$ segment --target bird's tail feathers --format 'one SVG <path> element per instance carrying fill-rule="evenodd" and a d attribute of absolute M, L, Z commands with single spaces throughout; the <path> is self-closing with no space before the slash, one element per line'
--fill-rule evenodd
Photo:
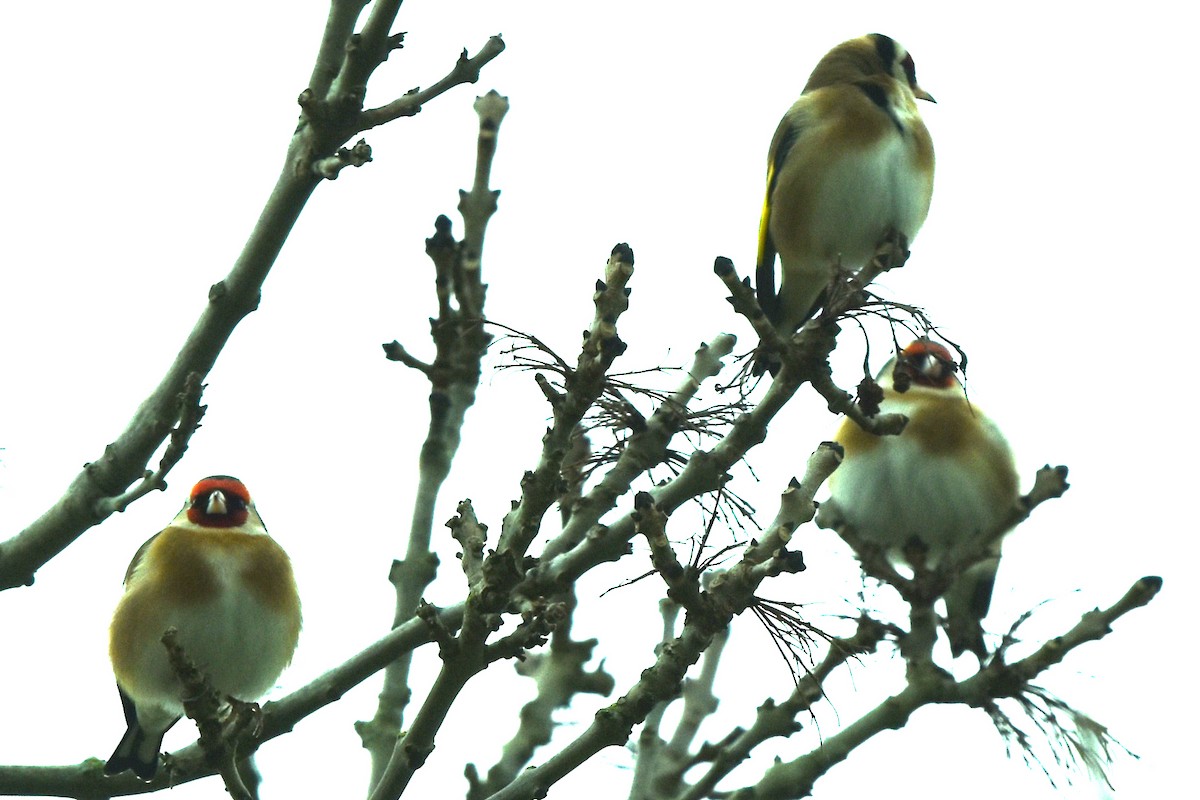
<path fill-rule="evenodd" d="M 953 583 L 945 596 L 947 611 L 946 629 L 952 652 L 956 658 L 969 649 L 981 659 L 985 658 L 987 651 L 984 643 L 981 620 L 987 615 L 994 587 L 999 557 L 985 559 L 964 571 Z"/>
<path fill-rule="evenodd" d="M 139 723 L 135 704 L 129 696 L 118 687 L 127 724 L 127 729 L 121 740 L 105 765 L 104 770 L 105 775 L 115 775 L 131 769 L 141 780 L 150 781 L 156 773 L 163 736 L 170 725 L 153 737 L 148 736 L 145 728 Z"/>
<path fill-rule="evenodd" d="M 147 781 L 151 780 L 157 771 L 162 735 L 158 736 L 156 741 L 151 742 L 142 727 L 135 722 L 127 728 L 125 734 L 105 765 L 104 770 L 105 775 L 115 775 L 130 769 L 141 779 Z"/>

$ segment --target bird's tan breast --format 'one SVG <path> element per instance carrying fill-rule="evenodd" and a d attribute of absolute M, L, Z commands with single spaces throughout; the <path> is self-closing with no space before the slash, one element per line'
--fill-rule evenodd
<path fill-rule="evenodd" d="M 905 130 L 901 131 L 892 117 L 854 86 L 837 86 L 820 89 L 800 99 L 786 117 L 776 138 L 776 148 L 790 141 L 791 146 L 776 165 L 778 172 L 771 202 L 770 234 L 787 269 L 818 273 L 840 255 L 845 266 L 856 268 L 866 262 L 890 227 L 903 232 L 911 241 L 925 220 L 932 194 L 933 152 L 930 137 L 915 108 L 899 116 Z"/>
<path fill-rule="evenodd" d="M 180 630 L 180 642 L 190 659 L 207 671 L 218 689 L 242 698 L 254 698 L 266 691 L 291 658 L 299 636 L 301 624 L 300 603 L 290 562 L 283 549 L 266 534 L 224 530 L 195 530 L 172 525 L 148 543 L 131 572 L 124 595 L 114 615 L 110 633 L 110 654 L 119 684 L 136 699 L 175 708 L 179 687 L 158 641 L 166 627 Z"/>
<path fill-rule="evenodd" d="M 846 461 L 860 461 L 881 448 L 895 447 L 901 444 L 923 460 L 946 460 L 979 476 L 991 495 L 1001 504 L 1018 494 L 1018 479 L 1009 447 L 992 423 L 959 392 L 946 392 L 917 389 L 909 390 L 923 393 L 918 402 L 906 402 L 901 395 L 889 389 L 886 393 L 882 411 L 903 413 L 909 418 L 908 424 L 898 437 L 877 436 L 865 431 L 849 419 L 844 419 L 835 437 L 844 448 Z"/>
<path fill-rule="evenodd" d="M 266 607 L 281 610 L 296 604 L 291 564 L 284 550 L 269 536 L 221 530 L 199 532 L 176 528 L 167 528 L 153 541 L 145 556 L 146 574 L 154 576 L 151 584 L 146 586 L 149 593 L 161 595 L 161 599 L 188 605 L 201 605 L 213 601 L 220 592 L 228 588 L 247 591 Z M 239 585 L 229 588 L 230 581 Z"/>

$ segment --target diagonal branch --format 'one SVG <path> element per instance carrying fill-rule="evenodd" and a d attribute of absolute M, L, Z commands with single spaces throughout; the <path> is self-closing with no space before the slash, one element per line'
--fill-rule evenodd
<path fill-rule="evenodd" d="M 261 287 L 305 203 L 319 182 L 314 176 L 298 175 L 286 168 L 280 176 L 253 231 L 228 276 L 209 290 L 209 301 L 176 358 L 150 396 L 140 406 L 122 434 L 108 446 L 101 458 L 84 466 L 60 499 L 36 521 L 0 547 L 0 590 L 33 583 L 36 570 L 117 509 L 106 500 L 118 497 L 134 482 L 143 478 L 147 463 L 171 431 L 180 394 L 184 392 L 190 375 L 207 376 L 238 323 L 258 306 Z M 295 137 L 290 152 L 300 145 L 300 136 Z"/>
<path fill-rule="evenodd" d="M 648 491 L 657 504 L 668 514 L 692 498 L 718 489 L 726 482 L 729 469 L 746 455 L 748 451 L 765 440 L 768 425 L 803 384 L 816 372 L 827 369 L 827 359 L 835 344 L 834 331 L 822 326 L 807 326 L 797 336 L 778 376 L 772 381 L 762 399 L 750 410 L 739 416 L 725 436 L 710 450 L 695 450 L 679 475 Z M 627 515 L 607 527 L 595 530 L 571 549 L 543 562 L 531 575 L 535 586 L 548 581 L 553 585 L 572 581 L 597 564 L 621 558 L 626 552 L 635 532 L 633 520 Z"/>
<path fill-rule="evenodd" d="M 203 382 L 240 321 L 258 307 L 263 283 L 304 206 L 322 178 L 312 167 L 317 161 L 335 154 L 339 146 L 360 130 L 321 113 L 327 97 L 349 82 L 361 93 L 371 73 L 401 41 L 388 33 L 400 6 L 400 0 L 378 0 L 357 42 L 374 49 L 371 57 L 355 60 L 349 52 L 338 77 L 325 95 L 319 96 L 310 88 L 301 95 L 302 123 L 292 136 L 284 166 L 247 241 L 228 275 L 209 290 L 209 302 L 159 384 L 134 414 L 124 431 L 106 448 L 102 457 L 86 465 L 55 504 L 24 530 L 0 545 L 0 590 L 32 584 L 37 570 L 91 527 L 104 521 L 120 504 L 119 499 L 134 482 L 145 478 L 147 464 L 171 431 L 178 396 L 193 373 Z M 315 64 L 312 84 L 324 87 L 336 49 L 336 38 L 343 36 L 364 5 L 358 0 L 334 0 Z M 446 78 L 407 101 L 419 106 L 456 85 L 478 78 L 478 69 L 502 52 L 504 43 L 494 36 L 479 54 L 456 67 Z"/>
<path fill-rule="evenodd" d="M 748 758 L 755 747 L 772 738 L 789 736 L 799 730 L 798 715 L 807 711 L 824 696 L 823 683 L 834 671 L 861 654 L 873 651 L 885 637 L 887 628 L 865 616 L 859 619 L 857 630 L 853 636 L 831 641 L 826 657 L 803 677 L 787 699 L 778 704 L 768 701 L 759 707 L 754 723 L 748 729 L 736 731 L 722 742 L 715 750 L 711 766 L 699 780 L 680 795 L 679 800 L 702 800 L 712 795 L 717 783 Z"/>
<path fill-rule="evenodd" d="M 515 631 L 490 644 L 487 640 L 502 624 L 501 611 L 510 604 L 510 591 L 520 577 L 504 551 L 487 556 L 478 569 L 480 582 L 472 587 L 466 602 L 462 625 L 457 637 L 441 637 L 439 644 L 442 667 L 408 730 L 397 736 L 391 757 L 369 793 L 370 800 L 393 800 L 402 794 L 435 747 L 435 739 L 450 709 L 467 683 L 497 660 L 522 656 L 525 650 L 544 643 L 547 636 L 566 616 L 562 603 L 551 600 L 527 604 L 522 611 L 522 618 Z M 460 516 L 450 524 L 460 529 L 473 527 L 482 541 L 483 528 L 478 525 L 469 503 L 459 504 Z"/>
<path fill-rule="evenodd" d="M 505 45 L 501 36 L 492 36 L 473 57 L 464 50 L 448 73 L 426 89 L 414 89 L 382 107 L 363 110 L 367 79 L 392 51 L 402 46 L 403 33 L 379 37 L 378 30 L 385 30 L 383 20 L 387 6 L 395 6 L 390 12 L 393 21 L 400 3 L 376 2 L 362 34 L 355 34 L 344 40 L 345 59 L 336 78 L 327 84 L 328 66 L 319 76 L 314 69 L 313 81 L 297 98 L 302 110 L 300 132 L 308 144 L 293 164 L 297 172 L 311 171 L 319 177 L 333 179 L 346 166 L 360 166 L 370 160 L 370 149 L 364 140 L 351 149 L 341 147 L 354 136 L 399 118 L 414 116 L 422 110 L 425 104 L 457 86 L 478 81 L 482 68 L 504 51 Z M 336 21 L 340 32 L 345 26 L 341 17 Z M 322 57 L 329 41 L 322 40 Z M 333 37 L 327 25 L 327 37 Z M 354 4 L 358 0 L 343 0 Z"/>
<path fill-rule="evenodd" d="M 261 737 L 251 742 L 240 742 L 247 750 L 239 756 L 246 757 L 264 743 L 289 732 L 303 719 L 339 699 L 348 691 L 382 670 L 401 656 L 433 640 L 437 632 L 452 632 L 462 624 L 465 606 L 461 603 L 438 611 L 431 610 L 427 619 L 411 619 L 313 681 L 279 700 L 270 702 L 263 707 Z M 149 784 L 130 773 L 110 777 L 103 774 L 103 762 L 93 758 L 76 765 L 62 766 L 0 766 L 0 795 L 45 796 L 85 798 L 114 797 L 157 791 L 216 774 L 198 742 L 171 753 L 171 770 L 161 770 Z"/>
<path fill-rule="evenodd" d="M 539 766 L 524 771 L 507 787 L 493 794 L 491 800 L 528 800 L 546 796 L 552 786 L 602 749 L 627 743 L 634 726 L 642 722 L 662 701 L 675 697 L 687 672 L 731 621 L 754 601 L 754 592 L 764 578 L 793 569 L 793 560 L 785 547 L 796 527 L 811 518 L 814 512 L 812 497 L 839 462 L 828 446 L 822 445 L 809 459 L 804 482 L 783 495 L 780 512 L 760 543 L 746 550 L 740 563 L 716 577 L 687 616 L 680 635 L 662 647 L 654 664 L 642 672 L 638 681 L 615 703 L 597 712 L 591 725 L 561 751 Z M 649 510 L 643 505 L 643 515 Z"/>
<path fill-rule="evenodd" d="M 191 438 L 201 425 L 201 421 L 207 409 L 200 401 L 205 385 L 201 383 L 199 373 L 191 373 L 185 383 L 185 387 L 178 397 L 178 424 L 172 429 L 168 445 L 155 472 L 146 470 L 143 479 L 137 486 L 117 497 L 105 498 L 98 503 L 97 513 L 106 517 L 114 512 L 123 512 L 131 503 L 155 490 L 161 491 L 167 489 L 166 476 L 182 458 L 188 447 Z"/>
<path fill-rule="evenodd" d="M 562 465 L 576 427 L 604 390 L 607 370 L 628 346 L 618 337 L 616 322 L 629 305 L 627 284 L 634 271 L 633 251 L 624 243 L 615 246 L 605 269 L 605 280 L 597 281 L 594 296 L 595 316 L 585 335 L 584 343 L 575 369 L 566 376 L 566 391 L 553 405 L 553 424 L 543 437 L 539 464 L 522 479 L 521 500 L 505 517 L 497 550 L 510 552 L 518 558 L 523 556 L 539 529 L 543 516 L 557 497 Z"/>
<path fill-rule="evenodd" d="M 984 708 L 998 699 L 1017 696 L 1028 690 L 1030 680 L 1063 659 L 1066 654 L 1083 643 L 1097 640 L 1110 633 L 1112 623 L 1125 614 L 1148 603 L 1162 586 L 1161 578 L 1147 577 L 1136 582 L 1124 596 L 1108 609 L 1090 612 L 1068 632 L 1051 640 L 1031 656 L 1011 665 L 996 662 L 962 682 L 956 682 L 945 672 L 935 677 L 930 673 L 922 673 L 922 681 L 912 681 L 898 694 L 890 697 L 836 734 L 825 739 L 817 749 L 791 761 L 775 763 L 755 786 L 740 789 L 727 796 L 732 800 L 781 800 L 808 796 L 817 780 L 833 767 L 847 759 L 855 749 L 881 732 L 902 728 L 916 710 L 926 705 L 954 703 Z"/>
<path fill-rule="evenodd" d="M 542 558 L 549 560 L 575 547 L 602 517 L 614 508 L 618 499 L 628 493 L 634 480 L 668 457 L 668 444 L 682 428 L 690 405 L 703 381 L 716 376 L 723 366 L 722 359 L 731 354 L 737 338 L 729 334 L 721 334 L 713 338 L 711 345 L 703 343 L 697 351 L 686 379 L 654 412 L 629 439 L 616 462 L 603 478 L 576 503 L 570 519 L 559 536 L 555 537 L 543 550 Z"/>
<path fill-rule="evenodd" d="M 477 82 L 482 68 L 506 49 L 501 36 L 491 36 L 475 56 L 468 56 L 467 50 L 463 50 L 451 71 L 441 79 L 425 89 L 414 89 L 382 107 L 365 110 L 358 116 L 356 134 L 401 117 L 413 116 L 421 111 L 424 104 L 458 85 Z"/>

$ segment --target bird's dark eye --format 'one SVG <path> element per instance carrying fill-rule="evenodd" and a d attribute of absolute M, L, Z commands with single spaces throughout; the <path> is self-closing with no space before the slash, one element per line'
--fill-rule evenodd
<path fill-rule="evenodd" d="M 204 528 L 233 528 L 245 524 L 249 517 L 250 500 L 239 482 L 233 481 L 233 485 L 204 485 L 203 480 L 195 489 L 188 511 L 187 517 L 190 522 Z M 217 479 L 207 479 L 216 484 Z"/>
<path fill-rule="evenodd" d="M 225 505 L 227 510 L 226 513 L 233 513 L 246 510 L 248 506 L 245 500 L 236 495 L 225 493 L 224 498 Z M 207 512 L 213 492 L 207 492 L 192 499 L 191 506 Z"/>

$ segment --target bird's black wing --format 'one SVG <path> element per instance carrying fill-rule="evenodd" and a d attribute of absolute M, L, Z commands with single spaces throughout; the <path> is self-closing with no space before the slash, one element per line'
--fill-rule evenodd
<path fill-rule="evenodd" d="M 779 174 L 791 148 L 800 134 L 800 128 L 790 113 L 781 122 L 773 140 L 769 158 L 766 191 L 759 228 L 756 279 L 756 286 L 758 302 L 768 319 L 775 323 L 779 321 L 779 301 L 775 277 L 775 264 L 777 253 L 770 231 L 772 200 Z"/>

